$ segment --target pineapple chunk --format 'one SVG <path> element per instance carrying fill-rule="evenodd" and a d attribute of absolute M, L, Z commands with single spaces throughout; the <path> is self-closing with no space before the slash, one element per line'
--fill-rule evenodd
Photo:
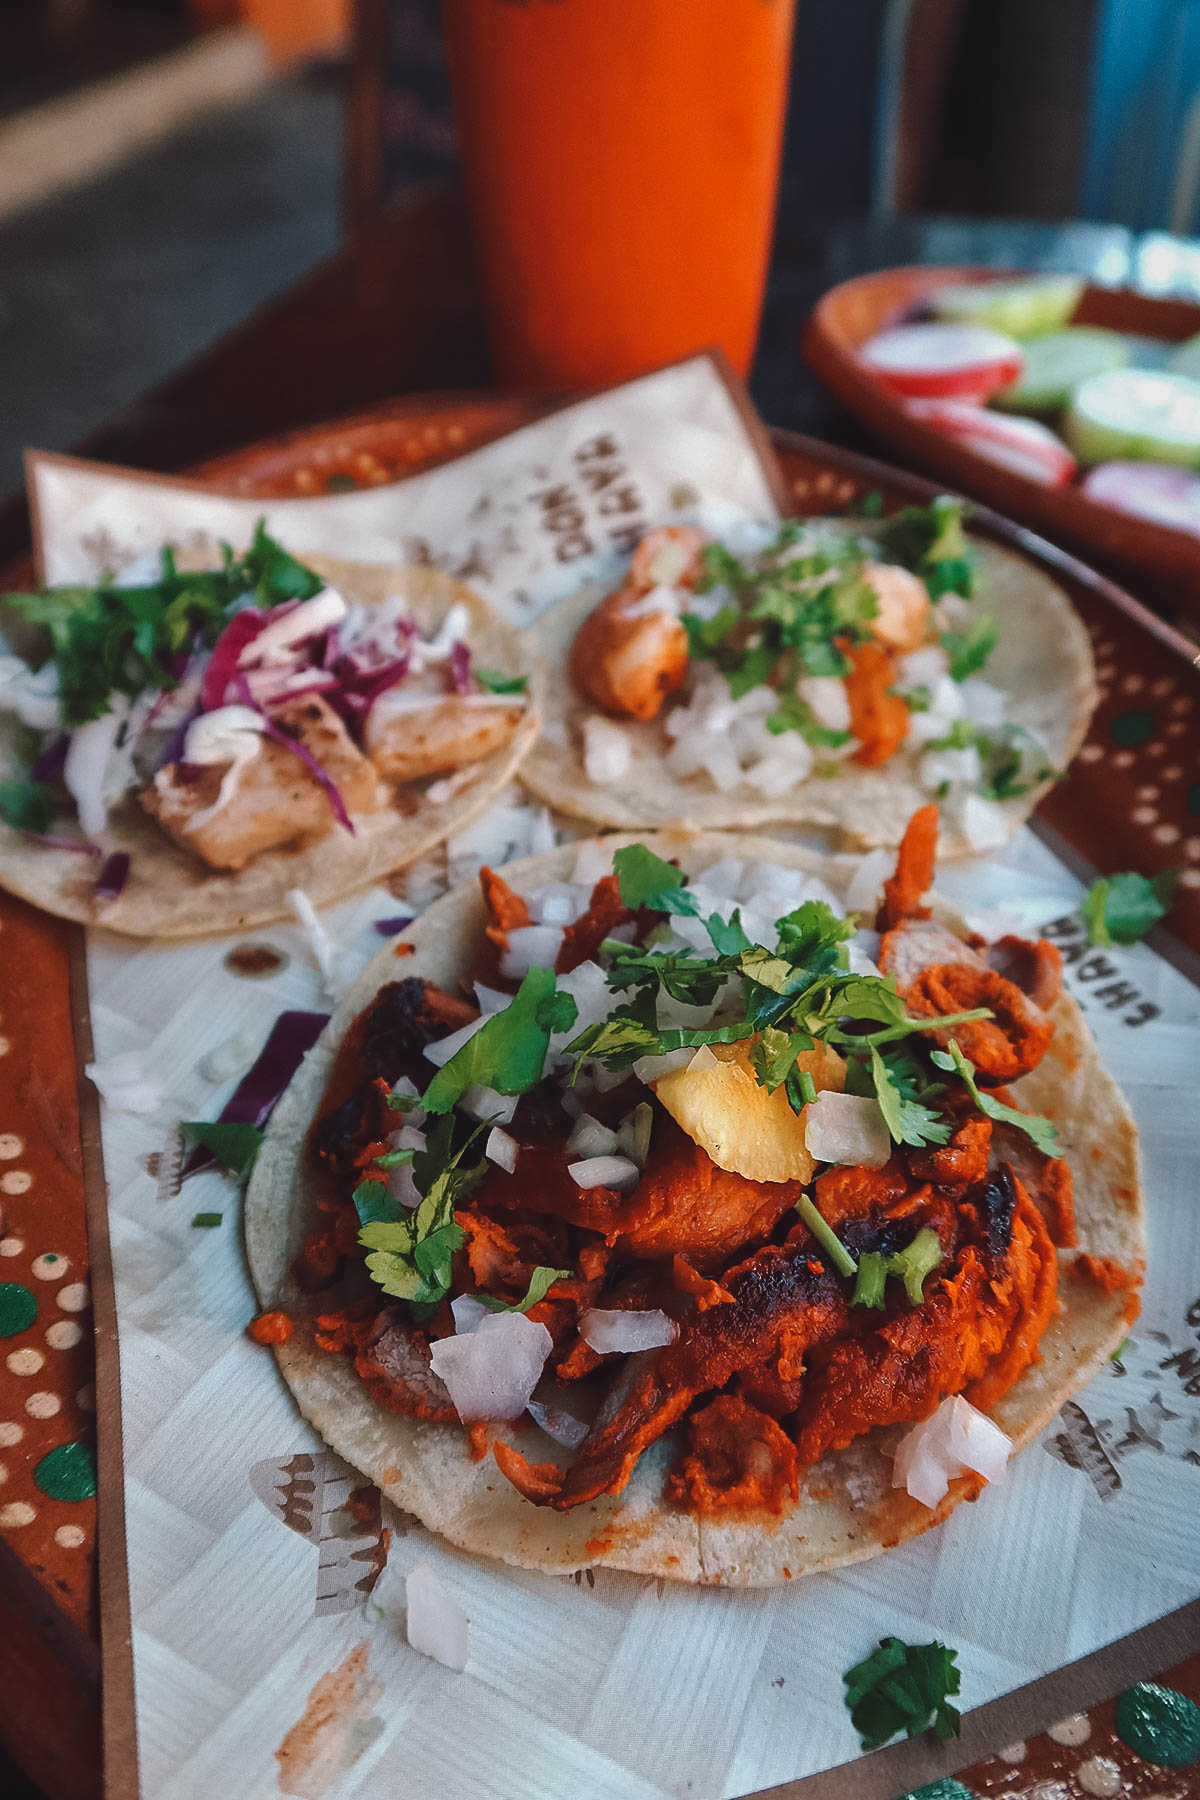
<path fill-rule="evenodd" d="M 770 1094 L 755 1078 L 748 1042 L 712 1046 L 713 1061 L 701 1055 L 700 1066 L 680 1069 L 661 1077 L 654 1085 L 657 1097 L 683 1130 L 721 1167 L 757 1181 L 780 1182 L 794 1179 L 806 1184 L 813 1176 L 815 1163 L 805 1144 L 806 1107 L 799 1115 L 794 1113 L 782 1086 Z M 796 1070 L 809 1072 L 817 1090 L 844 1091 L 845 1062 L 833 1049 L 819 1043 L 796 1059 Z"/>

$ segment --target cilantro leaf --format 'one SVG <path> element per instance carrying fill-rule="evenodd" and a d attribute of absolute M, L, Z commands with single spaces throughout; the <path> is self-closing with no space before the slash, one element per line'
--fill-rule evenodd
<path fill-rule="evenodd" d="M 191 1223 L 194 1228 L 212 1228 L 219 1227 L 223 1221 L 223 1214 L 219 1212 L 197 1212 L 193 1217 Z"/>
<path fill-rule="evenodd" d="M 1057 1129 L 1047 1118 L 1027 1114 L 1005 1104 L 978 1088 L 973 1064 L 965 1057 L 956 1040 L 951 1037 L 946 1051 L 936 1050 L 932 1052 L 932 1060 L 939 1068 L 959 1073 L 977 1106 L 993 1120 L 1010 1124 L 1024 1132 L 1045 1157 L 1059 1157 L 1062 1152 Z"/>
<path fill-rule="evenodd" d="M 894 1053 L 892 1059 L 886 1056 L 873 1044 L 870 1049 L 871 1069 L 876 1095 L 890 1134 L 896 1143 L 918 1147 L 929 1144 L 946 1144 L 951 1134 L 950 1124 L 914 1098 L 910 1088 L 906 1093 L 904 1083 L 905 1063 L 910 1070 L 916 1068 L 903 1053 Z"/>
<path fill-rule="evenodd" d="M 872 1654 L 849 1670 L 843 1678 L 846 1687 L 845 1702 L 865 1751 L 874 1750 L 902 1731 L 911 1738 L 932 1726 L 943 1741 L 958 1732 L 960 1716 L 948 1699 L 960 1691 L 960 1672 L 957 1666 L 957 1652 L 938 1642 L 916 1646 L 888 1636 Z"/>
<path fill-rule="evenodd" d="M 13 828 L 23 831 L 43 833 L 48 829 L 53 815 L 53 797 L 49 786 L 29 778 L 0 779 L 0 819 Z"/>
<path fill-rule="evenodd" d="M 406 1216 L 405 1212 L 393 1198 L 386 1183 L 371 1175 L 360 1181 L 353 1192 L 352 1199 L 361 1225 L 402 1222 Z"/>
<path fill-rule="evenodd" d="M 935 601 L 948 592 L 970 598 L 973 582 L 973 561 L 963 528 L 964 516 L 963 503 L 949 496 L 939 496 L 926 507 L 904 508 L 884 521 L 875 533 L 884 556 L 921 576 Z"/>
<path fill-rule="evenodd" d="M 961 682 L 984 667 L 999 640 L 999 630 L 996 620 L 989 615 L 981 615 L 974 619 L 965 633 L 947 631 L 939 634 L 940 645 L 950 658 L 950 676 L 957 682 Z"/>
<path fill-rule="evenodd" d="M 1128 946 L 1138 941 L 1170 909 L 1179 877 L 1178 871 L 1167 870 L 1148 880 L 1136 872 L 1123 872 L 1096 880 L 1087 893 L 1081 909 L 1090 941 L 1100 947 Z"/>
<path fill-rule="evenodd" d="M 693 895 L 686 890 L 684 873 L 640 844 L 632 844 L 616 851 L 612 860 L 624 906 L 634 910 L 645 909 L 683 916 L 698 916 L 699 906 Z"/>
<path fill-rule="evenodd" d="M 249 1177 L 264 1138 L 264 1132 L 254 1124 L 222 1121 L 182 1121 L 180 1129 L 192 1143 L 208 1150 L 219 1164 L 239 1182 L 245 1182 Z"/>
<path fill-rule="evenodd" d="M 453 1147 L 456 1123 L 452 1115 L 439 1120 L 429 1134 L 425 1150 L 414 1158 L 414 1181 L 423 1198 L 414 1212 L 389 1211 L 387 1188 L 368 1179 L 355 1190 L 355 1204 L 361 1219 L 365 1211 L 375 1214 L 360 1226 L 359 1242 L 372 1253 L 366 1257 L 367 1271 L 384 1292 L 422 1310 L 437 1306 L 451 1286 L 453 1255 L 465 1241 L 465 1232 L 454 1218 L 455 1208 L 484 1174 L 484 1161 L 466 1162 L 467 1153 L 486 1126 L 480 1124 L 456 1151 Z M 363 1194 L 367 1188 L 378 1188 L 378 1195 Z"/>
<path fill-rule="evenodd" d="M 473 1085 L 487 1086 L 504 1095 L 523 1094 L 542 1078 L 551 1033 L 568 1029 L 578 1014 L 573 997 L 556 989 L 554 971 L 535 967 L 525 975 L 519 990 L 507 1007 L 491 1016 L 434 1076 L 420 1102 L 429 1114 L 446 1114 Z"/>
<path fill-rule="evenodd" d="M 478 685 L 487 692 L 499 695 L 513 695 L 525 692 L 528 685 L 528 678 L 524 676 L 507 676 L 501 671 L 474 664 L 472 672 Z"/>
<path fill-rule="evenodd" d="M 737 954 L 751 947 L 749 939 L 742 925 L 740 909 L 735 908 L 728 922 L 722 920 L 715 912 L 704 922 L 710 938 L 719 955 Z"/>
<path fill-rule="evenodd" d="M 506 1311 L 526 1313 L 545 1298 L 550 1287 L 557 1281 L 573 1278 L 573 1270 L 559 1269 L 539 1264 L 532 1271 L 525 1296 L 520 1301 L 506 1302 L 485 1294 L 475 1296 L 489 1311 L 496 1312 Z"/>
<path fill-rule="evenodd" d="M 878 1252 L 866 1252 L 859 1259 L 858 1276 L 851 1304 L 857 1306 L 882 1308 L 886 1305 L 885 1284 L 888 1275 L 902 1279 L 910 1306 L 915 1308 L 924 1302 L 923 1281 L 941 1264 L 942 1252 L 937 1233 L 928 1226 L 918 1231 L 907 1248 L 888 1255 Z"/>

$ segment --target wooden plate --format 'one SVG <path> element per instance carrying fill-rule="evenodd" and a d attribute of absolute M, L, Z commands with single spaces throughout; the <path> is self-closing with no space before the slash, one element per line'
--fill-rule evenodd
<path fill-rule="evenodd" d="M 1171 614 L 1184 613 L 1200 621 L 1200 537 L 1128 516 L 1089 499 L 1076 487 L 1051 489 L 1002 468 L 958 444 L 907 413 L 901 401 L 870 376 L 858 361 L 858 347 L 937 287 L 999 276 L 1006 272 L 968 267 L 920 267 L 896 268 L 851 280 L 830 290 L 815 307 L 803 335 L 806 358 L 845 407 L 895 449 L 956 487 L 1109 568 Z M 1071 322 L 1109 328 L 1123 333 L 1180 341 L 1200 333 L 1200 305 L 1145 296 L 1128 290 L 1087 286 Z"/>

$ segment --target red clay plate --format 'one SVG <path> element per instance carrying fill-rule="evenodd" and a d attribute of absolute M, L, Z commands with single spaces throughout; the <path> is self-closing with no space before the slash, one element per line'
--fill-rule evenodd
<path fill-rule="evenodd" d="M 1085 497 L 1076 486 L 1049 488 L 1007 470 L 961 446 L 907 413 L 901 400 L 876 380 L 858 360 L 858 347 L 938 287 L 1021 273 L 980 268 L 919 266 L 892 269 L 860 277 L 831 289 L 816 305 L 803 333 L 806 358 L 840 401 L 896 451 L 965 492 L 1114 570 L 1169 613 L 1185 613 L 1200 620 L 1200 537 L 1120 513 Z M 1070 322 L 1178 342 L 1200 333 L 1200 305 L 1145 296 L 1128 290 L 1087 286 Z"/>

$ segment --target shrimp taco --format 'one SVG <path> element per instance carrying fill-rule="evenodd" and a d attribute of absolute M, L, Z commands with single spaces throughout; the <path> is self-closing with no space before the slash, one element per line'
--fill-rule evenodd
<path fill-rule="evenodd" d="M 58 589 L 3 597 L 9 640 L 0 647 L 0 883 L 52 913 L 139 936 L 181 937 L 240 929 L 286 915 L 296 889 L 320 906 L 369 885 L 466 825 L 512 775 L 536 734 L 540 696 L 524 642 L 467 587 L 433 569 L 364 566 L 316 555 L 299 562 L 260 529 L 244 555 L 227 550 L 221 568 L 183 568 L 167 548 L 157 575 L 140 584 Z"/>
<path fill-rule="evenodd" d="M 602 1564 L 690 1581 L 764 1585 L 869 1556 L 936 1523 L 982 1488 L 1104 1362 L 1136 1316 L 1144 1254 L 1136 1128 L 1062 983 L 1058 952 L 1046 941 L 982 940 L 928 890 L 938 825 L 931 806 L 915 814 L 882 892 L 863 857 L 827 856 L 745 835 L 596 840 L 529 859 L 438 902 L 410 930 L 402 977 L 390 950 L 368 967 L 292 1084 L 268 1130 L 246 1199 L 246 1245 L 264 1316 L 257 1323 L 306 1417 L 396 1504 L 465 1549 L 551 1572 Z"/>
<path fill-rule="evenodd" d="M 565 601 L 538 626 L 545 659 L 554 673 L 543 732 L 521 776 L 538 795 L 572 815 L 621 829 L 813 826 L 827 830 L 835 847 L 896 846 L 905 818 L 931 797 L 940 802 L 944 856 L 996 848 L 1014 832 L 1081 744 L 1097 695 L 1087 634 L 1064 592 L 1026 558 L 964 534 L 961 503 L 940 499 L 881 520 L 797 520 L 772 533 L 747 528 L 738 541 L 714 542 L 691 526 L 654 529 L 637 547 L 621 587 L 602 597 L 590 588 Z"/>

